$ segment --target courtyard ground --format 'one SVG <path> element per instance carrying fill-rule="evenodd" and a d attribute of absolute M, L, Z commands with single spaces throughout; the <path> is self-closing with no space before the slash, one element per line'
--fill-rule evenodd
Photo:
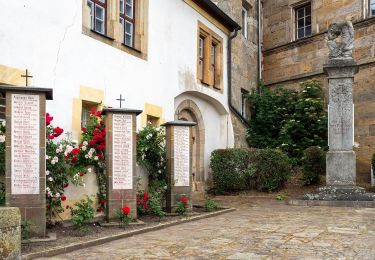
<path fill-rule="evenodd" d="M 292 206 L 286 205 L 285 201 L 277 201 L 274 194 L 247 193 L 234 196 L 219 196 L 214 199 L 224 206 L 236 207 L 237 211 L 211 218 L 183 224 L 115 241 L 98 246 L 71 252 L 71 253 L 54 257 L 49 259 L 150 259 L 375 259 L 375 209 L 355 208 L 315 207 Z"/>

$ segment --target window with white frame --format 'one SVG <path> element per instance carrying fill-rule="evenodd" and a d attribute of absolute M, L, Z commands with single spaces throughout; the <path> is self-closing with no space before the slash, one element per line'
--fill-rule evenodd
<path fill-rule="evenodd" d="M 375 0 L 369 0 L 369 6 L 370 16 L 375 16 Z"/>
<path fill-rule="evenodd" d="M 312 31 L 311 12 L 311 3 L 308 3 L 308 4 L 295 8 L 295 12 L 296 30 L 296 39 L 299 39 L 310 36 L 312 35 Z"/>
<path fill-rule="evenodd" d="M 102 34 L 106 34 L 106 7 L 107 1 L 105 0 L 87 0 L 87 4 L 90 10 L 91 29 L 97 32 Z"/>
<path fill-rule="evenodd" d="M 242 34 L 247 40 L 248 36 L 248 10 L 244 7 L 242 7 Z"/>
<path fill-rule="evenodd" d="M 120 23 L 122 24 L 124 35 L 123 43 L 127 46 L 132 47 L 134 47 L 135 23 L 135 1 L 137 0 L 120 0 Z"/>

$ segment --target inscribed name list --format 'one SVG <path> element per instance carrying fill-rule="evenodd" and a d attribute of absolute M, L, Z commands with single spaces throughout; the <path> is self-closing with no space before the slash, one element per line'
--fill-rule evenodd
<path fill-rule="evenodd" d="M 12 112 L 11 121 L 11 179 L 11 194 L 39 194 L 40 157 L 40 109 L 39 96 L 37 95 L 12 94 L 12 99 L 11 108 Z"/>
<path fill-rule="evenodd" d="M 113 189 L 133 189 L 133 128 L 132 115 L 118 114 L 113 114 L 113 140 L 112 144 L 113 150 L 113 172 L 112 176 L 113 182 Z"/>
<path fill-rule="evenodd" d="M 189 156 L 190 158 L 189 141 L 189 127 L 179 126 L 175 126 L 174 129 L 174 180 L 175 186 L 189 186 L 190 174 L 190 161 Z"/>

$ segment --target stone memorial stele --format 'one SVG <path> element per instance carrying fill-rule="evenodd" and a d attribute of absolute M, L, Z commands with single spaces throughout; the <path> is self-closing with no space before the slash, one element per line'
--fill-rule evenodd
<path fill-rule="evenodd" d="M 5 111 L 6 123 L 6 177 L 5 181 L 6 191 L 6 206 L 11 207 L 19 207 L 22 219 L 30 221 L 30 234 L 34 236 L 44 237 L 46 233 L 46 199 L 45 195 L 46 183 L 46 123 L 45 119 L 46 109 L 46 100 L 52 100 L 52 89 L 44 88 L 30 87 L 0 86 L 0 92 L 5 93 L 6 99 L 6 107 Z"/>
<path fill-rule="evenodd" d="M 106 126 L 106 155 L 107 189 L 107 205 L 106 214 L 107 222 L 117 217 L 115 211 L 127 205 L 131 210 L 132 217 L 136 219 L 136 190 L 135 186 L 136 178 L 136 173 L 135 169 L 136 165 L 136 116 L 143 112 L 139 110 L 120 108 L 106 108 L 102 110 L 105 116 Z"/>
<path fill-rule="evenodd" d="M 194 122 L 177 120 L 168 122 L 162 125 L 166 127 L 166 142 L 167 164 L 167 180 L 168 186 L 166 198 L 166 209 L 168 213 L 173 213 L 184 196 L 188 199 L 188 208 L 192 210 L 191 187 L 192 180 L 191 169 L 191 127 L 197 124 Z"/>
<path fill-rule="evenodd" d="M 319 189 L 319 192 L 315 194 L 306 194 L 305 199 L 312 200 L 335 201 L 366 201 L 371 202 L 375 199 L 374 194 L 368 193 L 362 188 L 356 186 L 356 156 L 353 150 L 354 140 L 354 119 L 353 88 L 354 76 L 358 71 L 358 66 L 352 56 L 354 44 L 354 28 L 350 21 L 330 24 L 328 31 L 328 40 L 329 56 L 328 63 L 323 65 L 324 72 L 328 75 L 329 87 L 328 131 L 328 141 L 329 149 L 326 159 L 326 186 Z"/>

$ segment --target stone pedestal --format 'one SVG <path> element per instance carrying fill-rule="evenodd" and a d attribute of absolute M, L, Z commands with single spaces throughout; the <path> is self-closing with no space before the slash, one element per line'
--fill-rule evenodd
<path fill-rule="evenodd" d="M 329 85 L 328 137 L 329 151 L 326 158 L 326 186 L 319 189 L 317 193 L 313 194 L 305 194 L 304 200 L 323 201 L 323 204 L 316 203 L 312 205 L 330 205 L 334 206 L 343 205 L 366 206 L 372 206 L 375 198 L 375 194 L 370 193 L 366 193 L 365 189 L 356 186 L 356 156 L 353 150 L 354 138 L 354 117 L 353 94 L 353 86 L 354 76 L 358 71 L 358 67 L 355 61 L 351 58 L 344 58 L 340 59 L 331 59 L 328 64 L 324 64 L 324 72 L 328 75 Z M 344 202 L 357 202 L 357 204 L 343 203 Z"/>
<path fill-rule="evenodd" d="M 331 59 L 328 64 L 324 64 L 324 72 L 328 75 L 329 85 L 329 102 L 328 139 L 329 151 L 327 154 L 327 170 L 326 174 L 327 185 L 356 185 L 356 156 L 353 150 L 354 138 L 354 117 L 353 94 L 353 88 L 354 76 L 358 71 L 358 67 L 356 63 L 352 58 L 347 59 Z"/>
<path fill-rule="evenodd" d="M 136 203 L 136 190 L 135 186 L 136 178 L 136 173 L 135 169 L 136 165 L 136 116 L 142 112 L 141 110 L 123 109 L 103 109 L 103 113 L 106 117 L 106 161 L 107 183 L 107 202 L 106 217 L 108 222 L 116 217 L 115 211 L 125 206 L 130 207 L 133 218 L 137 218 Z"/>
<path fill-rule="evenodd" d="M 19 209 L 17 208 L 0 207 L 0 259 L 21 259 L 21 218 Z"/>
<path fill-rule="evenodd" d="M 32 236 L 44 237 L 46 230 L 46 200 L 45 196 L 46 182 L 46 161 L 45 157 L 46 151 L 46 123 L 45 119 L 46 109 L 46 99 L 52 100 L 52 89 L 39 88 L 33 87 L 20 87 L 0 86 L 0 92 L 5 93 L 6 97 L 6 202 L 6 206 L 15 207 L 19 208 L 23 220 L 31 221 L 30 232 Z"/>
<path fill-rule="evenodd" d="M 197 125 L 195 122 L 183 121 L 173 121 L 163 124 L 166 128 L 166 141 L 167 163 L 167 176 L 168 188 L 166 198 L 166 209 L 168 213 L 173 213 L 183 197 L 188 198 L 188 208 L 192 210 L 191 182 L 192 184 L 191 165 L 191 141 L 192 143 L 191 134 L 191 126 Z"/>

